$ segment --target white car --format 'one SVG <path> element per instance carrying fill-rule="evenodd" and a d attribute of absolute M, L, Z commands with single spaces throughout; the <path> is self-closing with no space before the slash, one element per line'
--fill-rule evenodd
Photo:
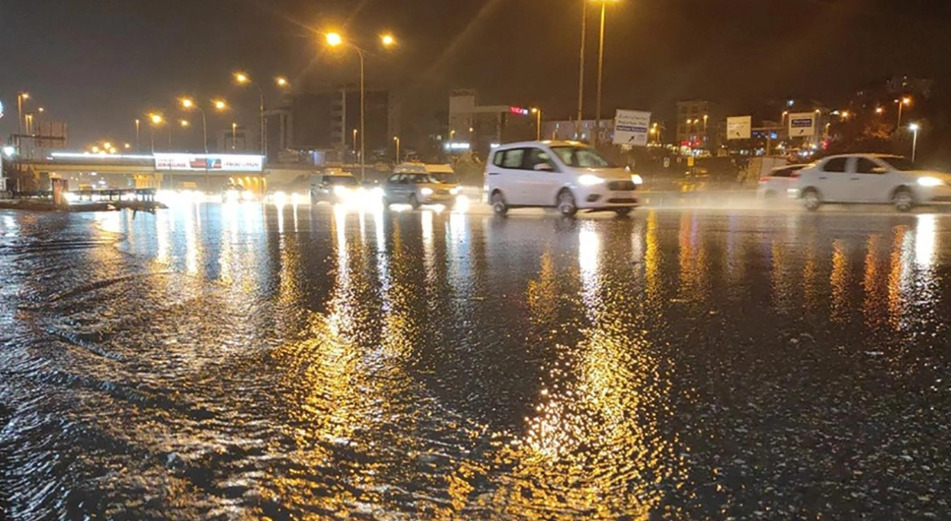
<path fill-rule="evenodd" d="M 486 166 L 484 190 L 486 200 L 498 215 L 505 215 L 511 208 L 538 207 L 555 207 L 564 216 L 574 216 L 578 210 L 613 211 L 622 216 L 630 213 L 637 205 L 636 190 L 641 181 L 640 176 L 612 165 L 591 148 L 579 142 L 567 141 L 535 141 L 508 144 L 495 148 Z"/>
<path fill-rule="evenodd" d="M 921 170 L 908 160 L 899 156 L 871 154 L 848 154 L 828 157 L 815 163 L 800 171 L 792 195 L 801 199 L 806 208 L 811 211 L 817 210 L 823 203 L 869 203 L 892 204 L 900 211 L 907 212 L 916 206 L 951 201 L 951 174 Z"/>
<path fill-rule="evenodd" d="M 799 171 L 808 165 L 789 165 L 772 169 L 769 174 L 761 178 L 759 182 L 757 193 L 758 198 L 765 199 L 786 198 L 790 189 L 795 187 L 796 181 L 799 175 Z"/>

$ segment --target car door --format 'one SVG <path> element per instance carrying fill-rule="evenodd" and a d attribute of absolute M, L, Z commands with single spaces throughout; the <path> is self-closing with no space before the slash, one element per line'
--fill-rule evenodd
<path fill-rule="evenodd" d="M 558 192 L 563 185 L 562 174 L 548 152 L 540 148 L 533 147 L 526 149 L 523 166 L 525 195 L 528 204 L 536 206 L 553 206 Z"/>
<path fill-rule="evenodd" d="M 848 170 L 849 157 L 833 157 L 828 160 L 819 167 L 815 183 L 820 192 L 823 201 L 832 203 L 843 202 L 848 202 L 849 196 L 850 182 Z"/>
<path fill-rule="evenodd" d="M 392 174 L 387 180 L 385 190 L 386 197 L 392 202 L 401 202 L 406 197 L 402 195 L 403 190 L 402 190 L 404 174 Z"/>
<path fill-rule="evenodd" d="M 528 179 L 523 168 L 526 153 L 526 149 L 522 148 L 512 148 L 504 151 L 500 166 L 499 174 L 501 182 L 497 185 L 502 192 L 506 200 L 509 205 L 520 206 L 529 204 L 530 197 L 528 193 L 526 184 Z"/>
<path fill-rule="evenodd" d="M 850 168 L 850 180 L 852 188 L 850 192 L 851 202 L 868 203 L 886 203 L 890 201 L 893 188 L 897 182 L 893 172 L 870 157 L 861 156 L 853 159 Z"/>

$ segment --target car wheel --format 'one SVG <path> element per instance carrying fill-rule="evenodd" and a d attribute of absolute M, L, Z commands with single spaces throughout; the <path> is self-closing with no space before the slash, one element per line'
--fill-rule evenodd
<path fill-rule="evenodd" d="M 814 211 L 818 210 L 822 203 L 820 195 L 818 191 L 814 189 L 807 189 L 803 194 L 802 198 L 804 206 L 808 211 Z"/>
<path fill-rule="evenodd" d="M 620 217 L 624 217 L 629 216 L 633 209 L 629 207 L 625 207 L 627 208 L 618 208 L 614 210 L 617 216 Z"/>
<path fill-rule="evenodd" d="M 503 216 L 507 215 L 508 207 L 504 197 L 502 193 L 497 191 L 492 194 L 490 201 L 492 205 L 493 210 L 496 215 Z"/>
<path fill-rule="evenodd" d="M 915 202 L 913 194 L 907 188 L 903 188 L 896 191 L 893 197 L 893 203 L 896 209 L 901 212 L 909 212 L 914 208 Z"/>
<path fill-rule="evenodd" d="M 413 209 L 419 209 L 421 205 L 417 198 L 415 194 L 411 195 L 410 196 L 408 202 Z"/>
<path fill-rule="evenodd" d="M 568 189 L 564 189 L 558 194 L 557 203 L 557 209 L 564 217 L 574 217 L 577 212 L 577 208 L 575 199 L 572 193 Z"/>

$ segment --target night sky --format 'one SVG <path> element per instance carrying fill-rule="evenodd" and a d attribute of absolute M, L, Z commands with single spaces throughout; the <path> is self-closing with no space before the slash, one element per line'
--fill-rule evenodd
<path fill-rule="evenodd" d="M 235 107 L 238 122 L 254 122 L 257 91 L 232 85 L 229 74 L 239 68 L 260 79 L 267 95 L 276 97 L 270 78 L 282 73 L 298 84 L 357 80 L 356 56 L 322 49 L 317 30 L 338 26 L 372 46 L 378 33 L 390 29 L 402 42 L 397 52 L 373 54 L 367 61 L 368 82 L 392 88 L 404 100 L 404 130 L 422 130 L 445 107 L 448 88 L 477 88 L 483 102 L 540 105 L 548 118 L 572 115 L 576 104 L 581 0 L 173 0 L 0 0 L 0 96 L 6 108 L 0 131 L 5 138 L 16 127 L 16 91 L 27 89 L 51 119 L 68 122 L 73 149 L 99 138 L 133 141 L 133 118 L 150 110 L 163 110 L 176 117 L 174 98 L 186 93 L 205 100 L 221 94 Z M 868 82 L 898 73 L 932 78 L 945 85 L 951 83 L 951 2 L 918 0 L 624 0 L 609 7 L 605 61 L 604 115 L 619 107 L 669 113 L 678 99 L 703 98 L 724 103 L 731 112 L 749 110 L 768 98 L 791 96 L 837 101 Z M 597 9 L 590 9 L 587 109 L 594 111 Z M 230 124 L 230 117 L 216 119 L 209 114 L 209 133 Z"/>

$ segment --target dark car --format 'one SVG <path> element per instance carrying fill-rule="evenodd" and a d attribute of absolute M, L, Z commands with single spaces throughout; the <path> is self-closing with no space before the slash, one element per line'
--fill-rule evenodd
<path fill-rule="evenodd" d="M 311 187 L 311 200 L 312 204 L 316 204 L 320 202 L 325 202 L 333 204 L 345 202 L 361 187 L 354 176 L 348 173 L 322 174 L 317 181 Z"/>

